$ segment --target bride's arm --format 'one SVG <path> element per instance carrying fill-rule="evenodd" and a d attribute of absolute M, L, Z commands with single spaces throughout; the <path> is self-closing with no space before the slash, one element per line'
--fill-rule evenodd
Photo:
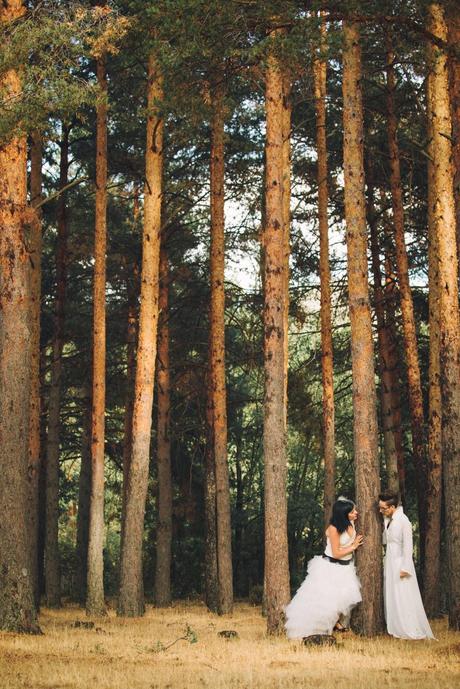
<path fill-rule="evenodd" d="M 333 525 L 330 525 L 327 530 L 327 534 L 329 537 L 331 545 L 332 556 L 337 559 L 342 557 L 353 552 L 361 545 L 362 539 L 362 535 L 357 535 L 354 540 L 351 544 L 343 547 L 340 544 L 340 535 L 337 530 Z"/>

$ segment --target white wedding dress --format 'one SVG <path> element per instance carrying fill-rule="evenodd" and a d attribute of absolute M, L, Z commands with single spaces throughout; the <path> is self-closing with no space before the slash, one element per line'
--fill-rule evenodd
<path fill-rule="evenodd" d="M 386 551 L 384 563 L 384 593 L 385 615 L 388 633 L 394 637 L 406 639 L 415 639 L 434 638 L 424 608 L 418 585 L 412 556 L 413 550 L 412 528 L 409 520 L 405 514 L 402 507 L 398 507 L 390 520 L 385 518 L 383 537 L 383 542 L 386 546 Z M 408 572 L 409 576 L 400 579 L 400 571 Z"/>
<path fill-rule="evenodd" d="M 311 559 L 308 565 L 308 574 L 285 611 L 286 617 L 285 627 L 288 638 L 297 639 L 316 634 L 326 635 L 331 633 L 340 616 L 347 620 L 354 605 L 361 601 L 360 586 L 351 553 L 339 559 L 351 561 L 347 565 L 331 562 L 321 556 L 316 556 Z M 351 535 L 345 532 L 340 535 L 340 545 L 346 547 L 354 540 L 356 534 L 354 530 Z M 330 541 L 327 537 L 326 555 L 332 556 Z"/>

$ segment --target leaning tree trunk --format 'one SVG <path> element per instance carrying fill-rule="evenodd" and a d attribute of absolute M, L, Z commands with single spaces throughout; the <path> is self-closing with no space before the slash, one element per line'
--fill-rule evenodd
<path fill-rule="evenodd" d="M 30 528 L 31 574 L 34 584 L 34 598 L 37 609 L 39 608 L 40 598 L 38 566 L 39 495 L 40 474 L 42 470 L 41 464 L 40 441 L 40 323 L 41 301 L 41 264 L 42 242 L 42 222 L 40 205 L 42 198 L 42 166 L 43 144 L 42 135 L 35 130 L 31 136 L 30 161 L 30 194 L 32 207 L 36 208 L 36 215 L 30 229 L 30 266 L 31 334 L 30 338 L 31 350 L 31 372 L 29 439 L 29 499 L 31 523 Z"/>
<path fill-rule="evenodd" d="M 367 170 L 367 215 L 370 232 L 372 264 L 374 283 L 374 303 L 377 325 L 379 352 L 379 361 L 381 388 L 381 412 L 385 451 L 387 483 L 388 489 L 399 493 L 398 450 L 394 429 L 393 402 L 395 397 L 394 382 L 394 373 L 389 366 L 392 358 L 391 349 L 391 336 L 385 320 L 384 295 L 382 285 L 382 277 L 380 265 L 380 257 L 377 222 L 374 203 L 374 192 L 371 165 L 368 161 Z"/>
<path fill-rule="evenodd" d="M 358 570 L 361 576 L 363 601 L 359 615 L 360 631 L 368 637 L 380 632 L 382 628 L 382 605 L 381 528 L 375 506 L 380 487 L 378 453 L 378 441 L 373 342 L 367 271 L 367 245 L 364 186 L 363 141 L 363 119 L 361 85 L 361 57 L 359 28 L 357 23 L 344 21 L 343 90 L 345 213 L 347 231 L 347 264 L 352 356 L 354 431 L 354 447 L 356 482 L 356 495 L 361 515 L 361 528 L 366 537 L 365 545 L 358 553 Z"/>
<path fill-rule="evenodd" d="M 212 115 L 211 130 L 211 159 L 210 176 L 211 198 L 211 228 L 210 273 L 211 297 L 210 312 L 209 393 L 211 397 L 213 450 L 215 469 L 216 492 L 217 542 L 217 556 L 219 591 L 219 612 L 223 614 L 231 612 L 233 605 L 233 583 L 231 542 L 230 499 L 227 448 L 227 423 L 225 365 L 225 300 L 224 271 L 225 249 L 224 226 L 224 90 L 223 80 L 224 76 L 221 72 L 211 90 Z"/>
<path fill-rule="evenodd" d="M 161 77 L 156 60 L 152 54 L 149 59 L 148 72 L 147 105 L 146 178 L 144 197 L 144 221 L 142 255 L 140 312 L 132 430 L 132 447 L 126 495 L 126 510 L 120 568 L 120 591 L 118 603 L 118 615 L 131 617 L 144 614 L 144 602 L 142 563 L 142 548 L 145 507 L 147 493 L 156 351 L 158 312 L 158 294 L 161 217 L 163 143 L 163 120 L 156 108 L 163 95 Z"/>
<path fill-rule="evenodd" d="M 67 228 L 66 193 L 62 192 L 58 199 L 57 218 L 58 230 L 56 254 L 56 291 L 50 389 L 49 396 L 46 462 L 46 517 L 45 540 L 45 586 L 46 602 L 49 607 L 59 607 L 61 603 L 59 550 L 58 538 L 59 496 L 59 463 L 62 354 L 64 339 L 64 317 L 67 271 Z M 68 182 L 69 127 L 63 124 L 62 132 L 60 168 L 60 189 L 64 189 Z"/>
<path fill-rule="evenodd" d="M 440 611 L 440 552 L 441 530 L 442 490 L 442 409 L 440 377 L 440 293 L 438 256 L 439 250 L 436 239 L 434 199 L 435 199 L 433 156 L 431 132 L 428 132 L 430 159 L 428 162 L 428 237 L 429 241 L 428 264 L 429 294 L 428 298 L 429 316 L 429 392 L 428 443 L 429 469 L 427 479 L 427 506 L 425 556 L 423 577 L 424 585 L 424 604 L 428 616 L 437 616 Z M 427 95 L 428 109 L 432 109 L 432 75 L 428 73 L 427 86 Z"/>
<path fill-rule="evenodd" d="M 397 138 L 397 119 L 394 101 L 395 83 L 394 64 L 394 54 L 389 44 L 387 55 L 387 124 L 391 187 L 396 254 L 396 258 L 406 360 L 407 364 L 408 390 L 412 440 L 412 447 L 416 480 L 420 534 L 420 559 L 423 564 L 426 527 L 426 496 L 427 450 L 420 370 L 417 347 L 417 337 L 412 295 L 409 281 L 408 260 L 404 235 L 404 215 L 399 150 Z"/>
<path fill-rule="evenodd" d="M 169 352 L 169 264 L 167 250 L 163 236 L 160 253 L 159 324 L 158 335 L 157 372 L 157 460 L 158 482 L 158 507 L 156 553 L 155 588 L 155 602 L 157 606 L 168 606 L 171 602 L 171 557 L 172 535 L 172 509 L 173 505 L 172 494 L 170 425 L 170 375 Z"/>
<path fill-rule="evenodd" d="M 96 138 L 96 190 L 95 219 L 93 305 L 93 348 L 92 417 L 91 454 L 92 460 L 90 514 L 88 544 L 88 563 L 86 611 L 87 615 L 106 615 L 104 595 L 103 568 L 104 523 L 104 463 L 105 431 L 105 387 L 106 337 L 106 283 L 107 169 L 107 84 L 105 56 L 97 59 L 97 78 L 101 99 L 97 107 Z"/>
<path fill-rule="evenodd" d="M 449 598 L 449 627 L 460 631 L 460 410 L 460 330 L 458 296 L 458 260 L 456 246 L 456 230 L 453 176 L 451 132 L 451 118 L 448 87 L 446 54 L 437 47 L 430 45 L 429 56 L 431 72 L 430 83 L 431 96 L 428 110 L 430 123 L 428 128 L 432 135 L 434 192 L 432 201 L 438 253 L 440 296 L 439 300 L 441 333 L 440 356 L 442 403 L 442 445 L 444 485 Z M 428 29 L 436 36 L 446 42 L 447 30 L 442 9 L 439 4 L 431 4 L 428 9 Z"/>
<path fill-rule="evenodd" d="M 322 426 L 324 473 L 324 513 L 325 525 L 329 523 L 335 496 L 335 421 L 332 332 L 331 305 L 331 281 L 329 257 L 328 214 L 327 147 L 326 138 L 326 87 L 327 61 L 321 54 L 314 61 L 317 157 L 318 211 L 320 242 L 320 285 L 321 295 L 320 302 L 322 369 Z M 324 49 L 325 23 L 321 24 L 321 49 Z"/>
<path fill-rule="evenodd" d="M 266 69 L 266 222 L 263 241 L 264 249 L 264 359 L 265 383 L 263 443 L 265 479 L 264 489 L 265 511 L 265 589 L 268 632 L 272 634 L 282 632 L 284 619 L 284 608 L 290 599 L 287 530 L 287 515 L 286 482 L 287 476 L 284 369 L 285 365 L 285 335 L 284 306 L 286 298 L 284 217 L 283 208 L 283 91 L 282 69 L 277 55 L 270 53 Z"/>
<path fill-rule="evenodd" d="M 27 154 L 25 136 L 0 143 L 0 404 L 0 613 L 0 629 L 15 632 L 37 632 L 33 574 L 30 567 L 29 539 L 30 533 L 28 477 L 31 343 L 30 302 L 30 257 L 26 234 L 28 225 L 34 221 L 34 216 L 27 207 Z M 0 89 L 4 97 L 17 98 L 21 91 L 20 77 L 15 70 L 2 71 L 0 78 Z M 0 22 L 4 30 L 25 12 L 22 1 L 8 0 L 0 8 Z"/>

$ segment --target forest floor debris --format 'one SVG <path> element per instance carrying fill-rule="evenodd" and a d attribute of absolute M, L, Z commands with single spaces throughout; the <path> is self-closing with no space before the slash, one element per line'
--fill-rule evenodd
<path fill-rule="evenodd" d="M 176 602 L 171 608 L 159 609 L 149 606 L 145 617 L 137 619 L 117 618 L 113 609 L 106 618 L 96 619 L 94 629 L 74 625 L 74 621 L 86 622 L 84 610 L 72 605 L 56 610 L 42 609 L 40 622 L 44 637 L 0 633 L 0 689 L 155 689 L 355 689 L 451 689 L 460 684 L 460 633 L 448 632 L 446 619 L 432 621 L 437 641 L 403 641 L 384 636 L 369 640 L 350 633 L 338 635 L 335 646 L 306 646 L 281 638 L 268 638 L 265 631 L 266 623 L 258 607 L 238 602 L 231 617 L 217 617 L 199 603 Z M 230 625 L 239 635 L 230 642 L 218 634 Z M 97 631 L 97 624 L 103 624 L 107 634 L 102 640 Z"/>

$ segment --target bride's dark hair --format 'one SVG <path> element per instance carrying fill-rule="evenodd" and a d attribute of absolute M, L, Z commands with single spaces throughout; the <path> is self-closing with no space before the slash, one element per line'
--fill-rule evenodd
<path fill-rule="evenodd" d="M 334 504 L 332 510 L 332 515 L 329 523 L 335 527 L 340 534 L 346 531 L 351 524 L 348 518 L 349 513 L 354 509 L 355 505 L 352 501 L 345 498 L 339 498 Z"/>

